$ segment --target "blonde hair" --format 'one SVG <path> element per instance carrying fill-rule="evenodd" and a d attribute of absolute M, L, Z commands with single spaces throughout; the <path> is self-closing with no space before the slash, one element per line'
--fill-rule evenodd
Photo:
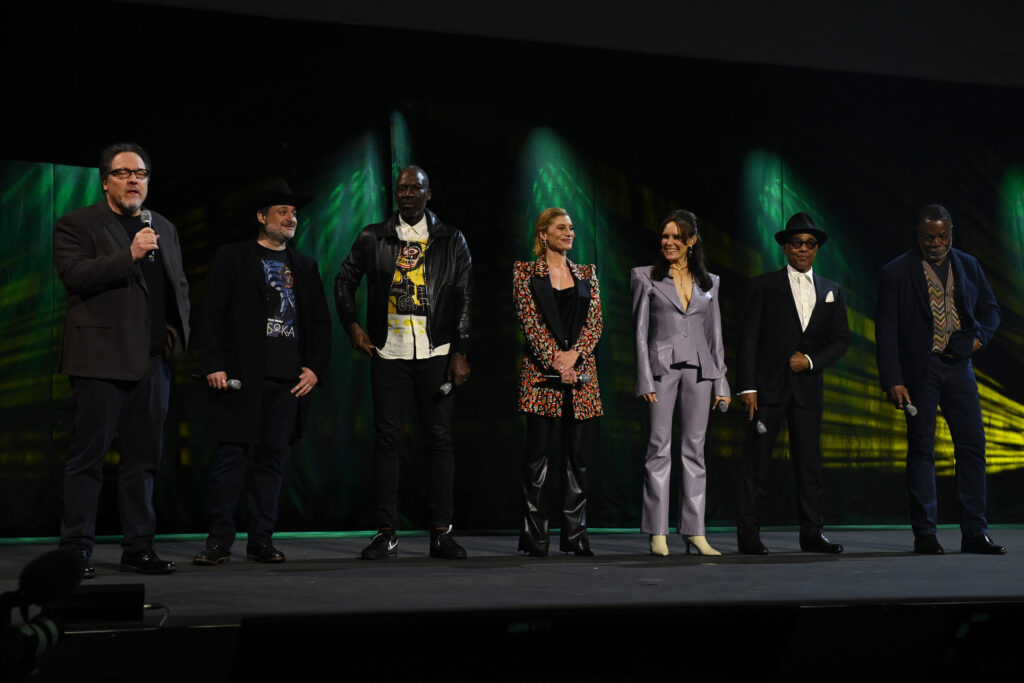
<path fill-rule="evenodd" d="M 564 209 L 556 207 L 544 209 L 538 217 L 535 224 L 535 228 L 533 252 L 534 256 L 542 256 L 545 250 L 545 244 L 541 236 L 547 229 L 558 217 L 565 216 L 569 216 L 568 212 Z"/>

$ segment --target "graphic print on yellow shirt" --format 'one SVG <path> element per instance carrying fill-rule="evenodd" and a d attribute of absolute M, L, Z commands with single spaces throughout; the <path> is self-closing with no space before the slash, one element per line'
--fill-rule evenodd
<path fill-rule="evenodd" d="M 389 314 L 425 316 L 427 312 L 426 301 L 426 290 L 423 265 L 423 256 L 426 246 L 426 242 L 405 242 L 399 251 L 389 297 Z"/>

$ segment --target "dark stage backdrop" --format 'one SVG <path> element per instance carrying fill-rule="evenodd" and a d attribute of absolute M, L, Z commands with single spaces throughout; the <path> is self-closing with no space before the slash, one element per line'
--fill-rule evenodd
<path fill-rule="evenodd" d="M 646 412 L 634 395 L 634 361 L 628 271 L 651 260 L 658 248 L 657 223 L 673 207 L 697 212 L 713 270 L 721 276 L 727 360 L 732 368 L 746 280 L 785 263 L 772 237 L 793 211 L 808 210 L 831 236 L 814 268 L 846 286 L 854 339 L 849 353 L 826 374 L 825 446 L 827 523 L 905 523 L 903 418 L 882 399 L 874 361 L 875 286 L 880 266 L 912 246 L 912 220 L 920 205 L 940 201 L 954 213 L 955 244 L 980 258 L 1003 309 L 1003 326 L 976 363 L 988 436 L 990 521 L 1023 523 L 1024 332 L 1024 147 L 1019 131 L 1024 102 L 1021 90 L 646 56 L 583 49 L 89 3 L 46 24 L 46 50 L 38 51 L 39 29 L 28 28 L 5 48 L 38 57 L 10 74 L 9 90 L 23 95 L 4 134 L 0 212 L 0 345 L 0 507 L 0 536 L 56 535 L 59 526 L 62 468 L 71 424 L 68 382 L 56 372 L 65 296 L 51 264 L 54 218 L 101 196 L 93 159 L 107 142 L 132 138 L 150 149 L 155 164 L 148 206 L 172 218 L 180 230 L 197 324 L 208 265 L 217 246 L 255 235 L 245 196 L 274 176 L 316 197 L 301 213 L 296 247 L 318 259 L 327 290 L 358 229 L 391 212 L 393 174 L 405 163 L 419 163 L 432 176 L 432 210 L 466 232 L 475 263 L 473 378 L 457 395 L 456 525 L 464 529 L 510 529 L 519 524 L 518 480 L 525 425 L 514 409 L 522 343 L 511 298 L 511 263 L 529 257 L 533 220 L 547 206 L 564 206 L 574 219 L 578 237 L 571 258 L 598 265 L 605 325 L 597 360 L 605 409 L 590 469 L 592 527 L 637 527 Z M 292 454 L 282 500 L 280 530 L 360 529 L 373 526 L 369 457 L 373 438 L 367 362 L 353 352 L 336 321 L 333 365 L 314 397 L 309 436 Z M 210 444 L 203 384 L 189 378 L 197 369 L 194 351 L 176 374 L 157 494 L 160 532 L 205 531 Z M 736 460 L 742 444 L 743 417 L 737 409 L 712 417 L 707 450 L 709 525 L 733 524 Z M 420 439 L 413 419 L 402 485 L 403 515 L 413 528 L 426 522 Z M 793 523 L 796 513 L 785 438 L 776 450 L 767 523 Z M 939 424 L 940 521 L 956 523 L 952 451 L 944 425 Z M 99 532 L 116 533 L 116 445 L 108 457 Z M 135 26 L 159 24 L 162 38 L 98 44 L 95 35 L 131 35 Z"/>

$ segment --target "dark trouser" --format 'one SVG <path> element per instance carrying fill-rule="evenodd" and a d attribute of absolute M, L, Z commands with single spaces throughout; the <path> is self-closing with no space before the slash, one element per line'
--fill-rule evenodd
<path fill-rule="evenodd" d="M 62 521 L 60 545 L 91 552 L 94 544 L 98 501 L 103 481 L 103 461 L 116 435 L 119 443 L 118 502 L 123 538 L 122 545 L 127 551 L 135 552 L 152 545 L 155 529 L 155 512 L 153 506 L 154 478 L 162 455 L 163 427 L 168 407 L 171 371 L 160 357 L 152 357 L 146 374 L 139 381 L 119 381 L 77 377 L 71 377 L 73 412 L 73 434 L 66 461 L 64 480 L 64 513 Z"/>
<path fill-rule="evenodd" d="M 527 444 L 523 467 L 523 516 L 518 548 L 523 551 L 539 550 L 546 551 L 549 545 L 549 525 L 542 498 L 548 467 L 547 449 L 557 424 L 561 422 L 561 440 L 563 465 L 561 483 L 563 496 L 560 550 L 568 552 L 579 548 L 581 540 L 586 534 L 586 452 L 596 419 L 578 420 L 574 418 L 570 394 L 567 390 L 560 418 L 526 414 Z"/>
<path fill-rule="evenodd" d="M 738 515 L 737 534 L 740 539 L 754 539 L 759 533 L 760 506 L 766 494 L 766 477 L 775 443 L 784 418 L 787 422 L 790 445 L 790 454 L 795 474 L 797 497 L 797 515 L 802 535 L 818 533 L 823 525 L 821 501 L 823 491 L 820 440 L 822 407 L 797 407 L 791 398 L 778 405 L 759 405 L 757 417 L 748 423 L 745 447 L 740 466 L 740 484 L 738 498 Z M 767 430 L 765 434 L 758 434 L 755 426 L 758 418 L 763 422 Z"/>
<path fill-rule="evenodd" d="M 439 388 L 446 380 L 449 357 L 445 356 L 419 360 L 387 360 L 374 356 L 371 362 L 371 378 L 375 425 L 373 472 L 377 496 L 377 521 L 379 527 L 398 528 L 398 512 L 399 457 L 404 438 L 404 430 L 410 401 L 415 401 L 427 450 L 429 478 L 429 506 L 434 528 L 445 528 L 451 524 L 453 513 L 454 456 L 451 429 L 453 410 L 453 395 L 440 396 Z"/>
<path fill-rule="evenodd" d="M 954 446 L 955 470 L 955 489 L 960 515 L 961 532 L 968 537 L 987 533 L 986 506 L 986 473 L 985 438 L 976 379 L 970 359 L 952 362 L 933 354 L 929 361 L 928 372 L 924 387 L 912 389 L 911 399 L 919 413 L 914 417 L 906 416 L 908 440 L 907 469 L 911 522 L 915 536 L 935 534 L 937 526 L 937 502 L 934 453 L 937 412 L 939 406 L 948 425 Z"/>
<path fill-rule="evenodd" d="M 284 382 L 265 380 L 263 384 L 260 441 L 255 445 L 251 472 L 252 480 L 248 496 L 249 523 L 248 528 L 248 540 L 250 544 L 270 540 L 274 531 L 278 510 L 278 501 L 284 473 L 284 466 L 289 453 L 289 442 L 297 415 L 299 399 L 290 393 L 295 384 L 294 380 Z M 247 447 L 245 443 L 219 442 L 213 462 L 210 506 L 211 524 L 207 543 L 220 545 L 228 549 L 232 547 L 236 531 L 234 515 L 245 482 Z"/>

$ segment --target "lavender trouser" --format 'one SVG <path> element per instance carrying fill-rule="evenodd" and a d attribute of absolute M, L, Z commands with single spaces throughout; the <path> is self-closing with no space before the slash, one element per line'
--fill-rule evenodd
<path fill-rule="evenodd" d="M 680 446 L 682 468 L 680 477 L 678 531 L 682 535 L 704 535 L 705 497 L 706 480 L 705 475 L 704 448 L 713 381 L 698 381 L 698 368 L 685 366 L 670 369 L 666 374 L 654 378 L 654 388 L 658 401 L 650 404 L 650 437 L 646 455 L 641 530 L 649 534 L 666 535 L 669 529 L 669 503 L 672 462 L 672 436 L 673 418 L 678 407 L 681 442 Z"/>

